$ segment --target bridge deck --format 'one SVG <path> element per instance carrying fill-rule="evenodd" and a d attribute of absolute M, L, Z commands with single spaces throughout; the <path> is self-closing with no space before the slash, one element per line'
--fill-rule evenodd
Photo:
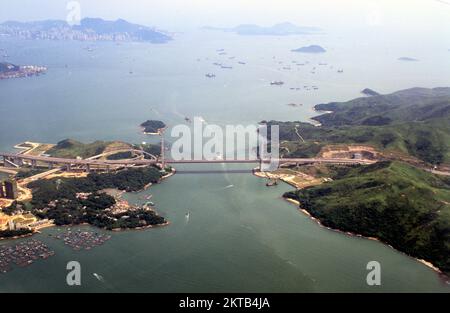
<path fill-rule="evenodd" d="M 41 162 L 55 164 L 95 166 L 119 166 L 142 165 L 151 165 L 163 162 L 160 160 L 149 159 L 135 160 L 100 160 L 78 159 L 70 159 L 50 157 L 17 154 L 5 153 L 0 153 L 0 157 L 15 160 L 21 160 Z M 278 162 L 279 164 L 292 163 L 316 163 L 349 164 L 370 164 L 376 162 L 369 160 L 350 159 L 340 158 L 279 158 L 281 159 L 262 160 L 263 163 Z M 228 160 L 224 159 L 212 160 L 170 160 L 163 160 L 167 164 L 256 164 L 262 161 L 257 159 L 243 160 Z"/>

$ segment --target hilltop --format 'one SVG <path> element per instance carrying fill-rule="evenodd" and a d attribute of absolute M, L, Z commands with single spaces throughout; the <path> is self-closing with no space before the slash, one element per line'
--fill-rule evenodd
<path fill-rule="evenodd" d="M 90 143 L 86 144 L 72 139 L 66 139 L 57 143 L 57 145 L 45 152 L 53 157 L 68 158 L 75 158 L 79 157 L 83 158 L 87 158 L 104 153 L 110 151 L 125 149 L 132 149 L 131 145 L 123 142 L 117 141 L 97 141 Z"/>
<path fill-rule="evenodd" d="M 450 178 L 433 175 L 406 164 L 397 162 L 381 162 L 367 166 L 345 167 L 336 167 L 332 173 L 333 181 L 294 192 L 286 193 L 285 197 L 299 200 L 301 208 L 306 210 L 325 226 L 347 232 L 357 233 L 367 237 L 375 237 L 399 250 L 417 258 L 430 261 L 444 272 L 450 275 Z"/>

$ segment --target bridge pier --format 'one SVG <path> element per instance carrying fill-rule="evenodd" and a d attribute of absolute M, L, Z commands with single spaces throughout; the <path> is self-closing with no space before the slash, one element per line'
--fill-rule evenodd
<path fill-rule="evenodd" d="M 23 160 L 19 158 L 15 158 L 14 157 L 13 162 L 19 166 L 23 166 Z"/>
<path fill-rule="evenodd" d="M 20 167 L 16 164 L 15 164 L 13 159 L 8 157 L 4 157 L 4 166 L 6 167 L 13 168 L 17 168 Z"/>
<path fill-rule="evenodd" d="M 86 164 L 86 168 L 85 166 L 86 172 L 90 172 L 91 171 L 91 167 L 90 164 Z"/>
<path fill-rule="evenodd" d="M 35 160 L 31 160 L 31 165 L 32 169 L 35 169 L 37 165 L 37 161 Z"/>
<path fill-rule="evenodd" d="M 164 142 L 165 144 L 164 139 L 164 135 L 165 134 L 161 133 L 161 161 L 162 169 L 164 170 L 166 166 L 165 159 L 165 151 Z"/>

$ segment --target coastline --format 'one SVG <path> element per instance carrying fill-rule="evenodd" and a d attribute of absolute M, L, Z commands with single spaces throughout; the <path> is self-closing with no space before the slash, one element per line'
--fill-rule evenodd
<path fill-rule="evenodd" d="M 383 241 L 376 237 L 370 237 L 364 236 L 360 234 L 351 232 L 346 232 L 336 228 L 333 228 L 323 225 L 321 221 L 317 218 L 313 216 L 310 212 L 305 209 L 301 208 L 299 201 L 291 198 L 282 198 L 286 200 L 286 201 L 296 205 L 298 210 L 315 222 L 321 227 L 326 229 L 330 231 L 336 232 L 350 237 L 354 237 L 374 241 L 381 243 L 398 252 L 410 258 L 415 260 L 436 272 L 438 274 L 444 277 L 446 281 L 450 281 L 450 277 L 444 273 L 436 266 L 432 262 L 422 259 L 417 258 L 395 248 L 391 245 Z"/>
<path fill-rule="evenodd" d="M 141 133 L 145 135 L 154 135 L 154 136 L 158 135 L 162 135 L 164 131 L 169 127 L 165 126 L 167 127 L 157 129 L 157 132 L 145 132 L 145 127 L 140 126 L 141 130 Z"/>
<path fill-rule="evenodd" d="M 309 122 L 314 125 L 312 126 L 320 127 L 322 126 L 322 122 L 321 124 L 316 118 L 326 114 L 330 114 L 334 112 L 332 111 L 317 110 L 315 106 L 314 105 L 313 110 L 314 112 L 318 114 L 318 115 L 315 116 L 308 119 L 308 123 Z"/>
<path fill-rule="evenodd" d="M 436 266 L 432 262 L 422 259 L 417 258 L 395 248 L 391 245 L 383 241 L 376 237 L 369 237 L 361 235 L 356 233 L 343 231 L 339 229 L 333 228 L 323 225 L 321 221 L 317 218 L 313 216 L 310 212 L 303 208 L 298 200 L 290 198 L 283 197 L 284 200 L 292 204 L 296 205 L 298 211 L 302 213 L 318 224 L 321 227 L 326 229 L 330 231 L 336 232 L 347 236 L 365 239 L 379 242 L 404 255 L 422 264 L 431 269 L 439 275 L 444 277 L 445 281 L 450 281 L 450 277 L 444 273 Z M 253 171 L 253 173 L 256 177 L 263 178 L 267 178 L 267 176 L 260 172 Z M 294 185 L 281 179 L 282 181 L 291 186 L 295 186 Z"/>
<path fill-rule="evenodd" d="M 0 241 L 13 240 L 21 239 L 33 236 L 34 235 L 39 232 L 32 232 L 24 235 L 11 237 L 0 237 Z"/>
<path fill-rule="evenodd" d="M 100 229 L 106 231 L 118 232 L 125 231 L 143 230 L 152 228 L 163 227 L 167 226 L 171 224 L 171 222 L 166 220 L 167 221 L 161 224 L 149 225 L 133 228 L 120 228 L 108 230 L 105 228 L 100 228 L 95 226 L 88 223 L 73 224 L 63 225 L 57 225 L 52 222 L 51 224 L 46 224 L 46 225 L 35 230 L 30 233 L 24 235 L 5 238 L 1 237 L 0 241 L 21 239 L 29 237 L 41 233 L 40 230 L 42 229 L 54 227 L 64 227 L 68 228 L 80 226 L 88 226 Z M 113 193 L 114 193 L 113 197 L 118 201 L 122 201 L 122 196 L 127 193 L 126 191 L 117 189 L 113 189 Z M 175 175 L 176 171 L 173 167 L 171 172 L 161 177 L 161 181 L 167 179 L 172 176 Z M 140 192 L 145 191 L 153 185 L 153 183 L 148 183 L 150 184 L 145 185 L 143 189 L 136 192 Z M 157 212 L 153 209 L 149 209 L 155 213 Z"/>
<path fill-rule="evenodd" d="M 165 227 L 170 225 L 172 223 L 168 221 L 164 222 L 166 223 L 152 225 L 148 225 L 140 227 L 134 228 L 118 228 L 109 230 L 103 229 L 104 230 L 113 232 L 117 232 L 134 231 L 141 231 L 153 228 Z"/>

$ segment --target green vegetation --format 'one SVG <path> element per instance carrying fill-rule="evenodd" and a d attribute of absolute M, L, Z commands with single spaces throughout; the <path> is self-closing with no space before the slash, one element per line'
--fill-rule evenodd
<path fill-rule="evenodd" d="M 378 126 L 392 124 L 400 122 L 410 122 L 423 121 L 446 117 L 450 117 L 450 88 L 436 88 L 432 89 L 422 88 L 413 88 L 392 93 L 393 94 L 359 98 L 343 103 L 334 102 L 326 104 L 320 104 L 315 107 L 317 110 L 328 111 L 333 111 L 333 113 L 324 114 L 315 119 L 325 126 L 362 125 Z"/>
<path fill-rule="evenodd" d="M 115 215 L 109 209 L 116 204 L 116 199 L 100 191 L 109 188 L 115 188 L 129 192 L 141 190 L 149 183 L 157 183 L 161 177 L 160 171 L 152 166 L 147 168 L 129 169 L 117 172 L 100 174 L 92 173 L 85 178 L 69 178 L 33 181 L 28 186 L 33 192 L 30 211 L 39 218 L 53 219 L 57 225 L 65 225 L 86 223 L 106 229 L 143 227 L 165 223 L 165 219 L 146 209 L 137 209 Z M 88 195 L 83 197 L 77 196 L 80 192 Z"/>
<path fill-rule="evenodd" d="M 344 231 L 354 232 L 369 237 L 375 237 L 412 256 L 431 261 L 445 273 L 450 274 L 450 178 L 437 176 L 403 163 L 395 162 L 381 162 L 368 166 L 334 167 L 329 172 L 335 181 L 293 192 L 289 192 L 283 196 L 296 199 L 301 203 L 301 207 L 309 212 L 326 226 Z"/>
<path fill-rule="evenodd" d="M 18 230 L 8 230 L 0 231 L 0 239 L 4 239 L 16 237 L 24 236 L 32 233 L 32 231 L 28 229 L 22 229 Z"/>
<path fill-rule="evenodd" d="M 84 159 L 87 158 L 109 152 L 114 152 L 114 151 L 131 149 L 142 150 L 155 156 L 159 156 L 161 151 L 161 146 L 158 144 L 130 144 L 118 141 L 97 141 L 87 144 L 70 139 L 61 140 L 56 146 L 45 152 L 53 157 L 66 158 L 75 158 L 80 157 Z M 109 160 L 129 159 L 133 157 L 133 153 L 130 151 L 121 151 L 105 157 Z M 146 155 L 146 159 L 151 157 Z"/>
<path fill-rule="evenodd" d="M 140 126 L 144 128 L 144 133 L 159 133 L 162 128 L 163 130 L 166 126 L 166 124 L 164 122 L 156 120 L 148 120 L 144 122 L 143 122 Z"/>
<path fill-rule="evenodd" d="M 32 208 L 30 204 L 16 201 L 15 201 L 8 207 L 6 207 L 2 209 L 2 213 L 6 214 L 7 215 L 14 215 L 24 211 L 28 211 Z"/>
<path fill-rule="evenodd" d="M 323 146 L 334 144 L 360 144 L 373 146 L 379 150 L 410 155 L 423 161 L 432 164 L 450 163 L 450 88 L 437 88 L 433 89 L 415 88 L 391 94 L 360 98 L 343 103 L 333 103 L 317 105 L 316 110 L 330 110 L 334 113 L 327 113 L 314 118 L 323 125 L 318 127 L 306 123 L 296 122 L 280 122 L 272 121 L 268 124 L 280 124 L 280 139 L 287 150 L 287 155 L 295 157 L 311 157 L 317 154 Z M 307 142 L 303 143 L 296 133 L 295 128 Z"/>
<path fill-rule="evenodd" d="M 128 144 L 121 142 L 114 141 L 110 142 L 100 141 L 96 141 L 92 143 L 87 144 L 76 141 L 72 139 L 66 139 L 61 141 L 55 146 L 46 152 L 53 157 L 66 158 L 75 158 L 79 157 L 83 158 L 87 158 L 104 153 L 104 152 L 125 149 L 129 149 L 131 146 Z"/>
<path fill-rule="evenodd" d="M 157 183 L 161 177 L 161 174 L 157 168 L 150 167 L 144 168 L 136 168 L 124 170 L 114 173 L 101 173 L 103 174 L 93 173 L 89 174 L 86 178 L 69 178 L 45 180 L 38 180 L 27 185 L 33 190 L 33 197 L 32 204 L 36 207 L 43 207 L 50 201 L 61 199 L 69 199 L 74 198 L 76 193 L 85 192 L 97 192 L 104 189 L 114 188 L 128 192 L 133 192 L 141 190 L 150 183 Z"/>
<path fill-rule="evenodd" d="M 110 160 L 118 160 L 129 159 L 133 157 L 133 153 L 131 151 L 128 151 L 124 152 L 120 152 L 107 156 L 107 159 Z"/>
<path fill-rule="evenodd" d="M 45 169 L 21 169 L 15 176 L 16 179 L 23 179 L 31 177 L 42 173 L 46 171 Z"/>

